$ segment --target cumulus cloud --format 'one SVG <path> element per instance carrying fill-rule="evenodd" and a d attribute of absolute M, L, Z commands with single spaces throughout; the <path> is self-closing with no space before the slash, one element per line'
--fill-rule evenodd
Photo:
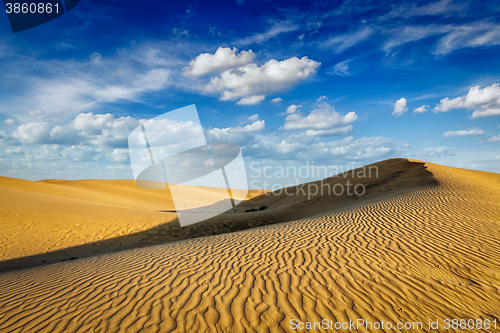
<path fill-rule="evenodd" d="M 253 96 L 245 97 L 239 100 L 236 104 L 241 105 L 253 105 L 258 104 L 265 99 L 266 96 L 264 95 L 255 95 Z"/>
<path fill-rule="evenodd" d="M 207 53 L 203 53 L 199 55 L 189 63 L 189 66 L 184 69 L 184 75 L 191 76 L 199 76 L 215 72 L 221 72 L 228 69 L 233 68 L 250 63 L 254 59 L 255 55 L 251 50 L 247 51 L 241 51 L 238 55 L 238 49 L 226 47 L 219 47 L 214 54 Z"/>
<path fill-rule="evenodd" d="M 471 117 L 472 119 L 481 117 L 500 116 L 500 108 L 487 108 L 483 110 L 475 110 L 472 115 Z"/>
<path fill-rule="evenodd" d="M 500 88 L 499 84 L 495 83 L 490 86 L 483 88 L 476 86 L 471 87 L 466 95 L 457 97 L 452 99 L 448 98 L 441 99 L 434 109 L 434 113 L 443 112 L 448 112 L 451 110 L 460 108 L 477 109 L 472 113 L 472 118 L 500 115 Z"/>
<path fill-rule="evenodd" d="M 240 128 L 240 126 L 236 127 L 228 128 L 228 132 L 233 133 L 245 133 L 258 132 L 264 129 L 265 125 L 265 121 L 263 120 L 258 120 L 250 124 Z"/>
<path fill-rule="evenodd" d="M 30 116 L 36 116 L 43 115 L 45 112 L 41 109 L 37 109 L 33 110 L 30 110 L 29 113 Z"/>
<path fill-rule="evenodd" d="M 263 136 L 264 137 L 257 137 L 254 143 L 245 147 L 245 154 L 257 158 L 267 158 L 271 155 L 274 161 L 282 159 L 301 160 L 313 160 L 319 162 L 325 162 L 331 165 L 333 163 L 349 163 L 356 161 L 363 163 L 370 160 L 387 158 L 396 152 L 393 142 L 389 139 L 382 137 L 363 137 L 355 140 L 351 135 L 340 140 L 331 141 L 327 142 L 314 140 L 314 138 L 301 133 L 300 135 L 290 135 L 283 138 Z"/>
<path fill-rule="evenodd" d="M 275 98 L 271 100 L 271 103 L 276 104 L 278 104 L 282 102 L 283 100 L 282 98 L 278 97 L 279 98 Z"/>
<path fill-rule="evenodd" d="M 20 155 L 23 154 L 22 149 L 19 147 L 15 148 L 11 148 L 6 150 L 5 153 L 6 154 L 16 154 Z"/>
<path fill-rule="evenodd" d="M 254 114 L 254 115 L 248 117 L 248 120 L 252 122 L 254 122 L 258 120 L 259 120 L 259 116 L 258 114 Z"/>
<path fill-rule="evenodd" d="M 132 130 L 140 124 L 139 120 L 131 117 L 124 117 L 116 118 L 111 114 L 102 114 L 82 113 L 66 124 L 50 124 L 46 122 L 32 123 L 21 124 L 11 136 L 23 143 L 36 144 L 45 144 L 52 143 L 69 144 L 79 142 L 94 144 L 99 146 L 122 147 L 126 146 L 128 136 Z"/>
<path fill-rule="evenodd" d="M 29 123 L 20 125 L 14 133 L 13 132 L 13 137 L 24 143 L 43 143 L 47 142 L 50 138 L 50 133 L 52 128 L 49 124 L 45 122 L 39 123 Z"/>
<path fill-rule="evenodd" d="M 262 95 L 283 90 L 289 88 L 314 75 L 320 63 L 305 57 L 299 58 L 293 57 L 282 61 L 270 60 L 260 67 L 256 64 L 252 63 L 233 69 L 223 71 L 218 77 L 213 77 L 206 87 L 206 91 L 210 93 L 221 93 L 220 100 L 232 100 L 245 97 Z"/>
<path fill-rule="evenodd" d="M 297 105 L 291 104 L 293 105 L 288 106 L 284 114 L 285 115 L 287 115 L 295 113 L 298 109 L 302 107 L 302 105 Z"/>
<path fill-rule="evenodd" d="M 285 119 L 283 129 L 288 130 L 306 130 L 306 135 L 312 136 L 321 135 L 347 135 L 353 132 L 351 123 L 357 120 L 358 118 L 355 112 L 350 112 L 343 116 L 339 113 L 335 111 L 334 107 L 322 101 L 309 115 L 306 116 L 301 112 L 297 110 L 298 107 L 294 105 L 289 106 L 287 110 L 288 115 Z"/>
<path fill-rule="evenodd" d="M 407 105 L 407 101 L 405 98 L 401 98 L 394 104 L 394 108 L 392 114 L 393 115 L 397 117 L 402 115 L 406 114 L 407 110 L 408 110 Z"/>
<path fill-rule="evenodd" d="M 8 118 L 4 120 L 4 124 L 9 125 L 13 124 L 15 122 L 14 119 L 10 118 Z"/>
<path fill-rule="evenodd" d="M 254 141 L 255 137 L 257 133 L 262 131 L 265 127 L 265 120 L 255 120 L 255 117 L 252 116 L 248 119 L 254 122 L 245 126 L 241 126 L 222 128 L 213 128 L 207 131 L 206 134 L 209 141 L 225 141 L 237 143 L 241 146 L 247 145 Z"/>
<path fill-rule="evenodd" d="M 0 146 L 12 146 L 17 145 L 19 144 L 18 140 L 14 138 L 11 134 L 8 133 L 4 130 L 0 130 Z"/>
<path fill-rule="evenodd" d="M 500 142 L 500 135 L 496 135 L 498 136 L 493 136 L 487 139 L 485 142 L 491 143 L 492 142 Z"/>
<path fill-rule="evenodd" d="M 306 135 L 315 136 L 346 136 L 352 134 L 353 130 L 353 126 L 351 125 L 347 125 L 337 128 L 336 128 L 325 130 L 317 130 L 311 129 L 306 131 Z"/>
<path fill-rule="evenodd" d="M 429 105 L 423 105 L 419 107 L 414 109 L 413 112 L 415 114 L 422 114 L 428 111 L 429 107 Z"/>
<path fill-rule="evenodd" d="M 484 135 L 485 133 L 482 129 L 478 128 L 470 128 L 472 129 L 464 130 L 452 131 L 448 131 L 443 134 L 444 137 L 450 138 L 462 136 L 473 136 Z"/>

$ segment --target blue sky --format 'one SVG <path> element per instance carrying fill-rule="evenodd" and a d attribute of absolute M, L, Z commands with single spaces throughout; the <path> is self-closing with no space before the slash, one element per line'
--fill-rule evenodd
<path fill-rule="evenodd" d="M 72 11 L 49 23 L 15 34 L 11 32 L 6 15 L 0 15 L 0 175 L 34 180 L 50 178 L 82 179 L 87 178 L 132 178 L 127 148 L 127 136 L 141 121 L 195 103 L 208 139 L 235 142 L 241 146 L 249 172 L 258 167 L 314 163 L 346 169 L 393 157 L 406 157 L 453 166 L 500 173 L 500 2 L 433 1 L 429 2 L 327 1 L 308 2 L 270 1 L 173 2 L 157 1 L 102 1 L 82 0 Z"/>

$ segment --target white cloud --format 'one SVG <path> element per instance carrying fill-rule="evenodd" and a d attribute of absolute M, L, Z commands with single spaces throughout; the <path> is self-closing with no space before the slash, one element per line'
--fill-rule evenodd
<path fill-rule="evenodd" d="M 335 111 L 334 107 L 322 101 L 310 114 L 306 116 L 301 112 L 297 110 L 298 107 L 294 105 L 289 106 L 287 110 L 288 115 L 285 119 L 283 129 L 288 130 L 297 130 L 306 129 L 306 135 L 312 136 L 319 135 L 346 135 L 352 133 L 352 128 L 351 123 L 358 119 L 358 118 L 355 112 L 350 112 L 343 116 Z"/>
<path fill-rule="evenodd" d="M 93 144 L 101 146 L 123 147 L 127 145 L 127 139 L 130 132 L 140 124 L 140 120 L 130 117 L 121 117 L 117 119 L 112 114 L 103 114 L 81 113 L 68 123 L 59 125 L 50 124 L 46 122 L 21 124 L 11 136 L 23 143 L 38 144 L 55 143 L 66 144 L 70 144 L 78 142 Z"/>
<path fill-rule="evenodd" d="M 41 109 L 37 109 L 33 110 L 30 110 L 29 113 L 30 116 L 34 116 L 43 115 L 45 112 Z"/>
<path fill-rule="evenodd" d="M 61 151 L 61 155 L 65 158 L 74 162 L 87 162 L 96 161 L 101 153 L 101 149 L 88 146 L 81 144 L 75 145 L 65 148 Z"/>
<path fill-rule="evenodd" d="M 169 84 L 170 76 L 169 70 L 163 69 L 151 69 L 145 73 L 136 75 L 130 80 L 121 80 L 122 84 L 111 84 L 103 82 L 94 82 L 97 80 L 90 78 L 85 78 L 85 74 L 82 73 L 82 77 L 78 78 L 73 77 L 69 78 L 63 77 L 59 79 L 51 80 L 45 80 L 35 87 L 34 97 L 34 103 L 42 109 L 55 113 L 67 112 L 78 113 L 94 107 L 99 103 L 116 102 L 122 100 L 136 100 L 142 93 L 162 90 Z"/>
<path fill-rule="evenodd" d="M 237 126 L 239 127 L 233 127 L 228 128 L 228 132 L 233 133 L 245 133 L 258 132 L 264 129 L 265 125 L 265 121 L 263 120 L 259 120 L 243 127 Z"/>
<path fill-rule="evenodd" d="M 370 27 L 365 27 L 353 33 L 349 33 L 333 37 L 321 43 L 321 47 L 325 48 L 329 48 L 333 49 L 336 53 L 340 53 L 348 49 L 361 42 L 366 40 L 370 37 L 375 33 L 374 29 Z"/>
<path fill-rule="evenodd" d="M 306 135 L 313 136 L 346 136 L 352 134 L 353 130 L 353 126 L 351 125 L 347 125 L 337 128 L 336 128 L 325 130 L 316 130 L 312 129 L 306 130 Z"/>
<path fill-rule="evenodd" d="M 225 141 L 237 143 L 241 146 L 247 145 L 253 141 L 255 137 L 256 133 L 262 131 L 265 127 L 265 120 L 257 120 L 252 123 L 248 125 L 244 126 L 231 127 L 223 128 L 213 128 L 207 131 L 206 134 L 210 141 Z"/>
<path fill-rule="evenodd" d="M 499 84 L 495 83 L 490 86 L 483 88 L 476 86 L 471 87 L 466 95 L 458 97 L 452 99 L 448 98 L 441 99 L 439 104 L 434 108 L 434 112 L 447 112 L 454 109 L 460 108 L 475 109 L 480 109 L 473 111 L 472 118 L 500 115 L 500 88 Z"/>
<path fill-rule="evenodd" d="M 286 111 L 279 114 L 279 115 L 284 116 L 286 116 L 295 113 L 298 109 L 302 107 L 302 105 L 298 105 L 292 104 L 291 105 L 287 107 Z"/>
<path fill-rule="evenodd" d="M 16 78 L 17 85 L 12 86 L 14 93 L 2 97 L 2 105 L 8 108 L 11 115 L 16 115 L 15 119 L 21 123 L 34 122 L 26 116 L 39 116 L 45 113 L 50 118 L 72 117 L 82 112 L 97 108 L 103 104 L 113 102 L 133 101 L 140 104 L 144 95 L 164 89 L 175 81 L 170 79 L 173 74 L 182 77 L 174 83 L 180 86 L 186 79 L 176 73 L 185 65 L 185 61 L 176 56 L 179 52 L 173 52 L 174 46 L 167 42 L 136 45 L 129 49 L 121 49 L 114 55 L 99 58 L 100 63 L 96 64 L 88 58 L 82 60 L 68 59 L 64 60 L 25 56 L 19 57 L 17 68 L 3 68 L 3 72 Z M 159 56 L 163 54 L 168 55 L 168 59 Z"/>
<path fill-rule="evenodd" d="M 199 55 L 189 63 L 189 67 L 184 68 L 184 74 L 190 76 L 199 76 L 210 73 L 217 72 L 219 73 L 225 70 L 247 64 L 254 60 L 255 55 L 251 50 L 247 51 L 242 51 L 237 55 L 238 49 L 226 47 L 219 47 L 214 54 L 207 53 L 203 53 Z"/>
<path fill-rule="evenodd" d="M 493 136 L 489 138 L 484 142 L 486 142 L 490 143 L 491 142 L 500 142 L 500 135 L 496 135 L 498 136 Z"/>
<path fill-rule="evenodd" d="M 463 136 L 471 136 L 484 135 L 485 132 L 482 129 L 478 128 L 472 128 L 467 130 L 449 131 L 444 133 L 443 136 L 449 138 Z"/>
<path fill-rule="evenodd" d="M 386 53 L 390 53 L 394 49 L 408 43 L 422 40 L 436 36 L 440 36 L 436 47 L 433 51 L 434 54 L 445 55 L 462 48 L 474 48 L 483 46 L 500 45 L 500 25 L 491 22 L 483 21 L 460 25 L 446 24 L 448 25 L 440 25 L 434 24 L 414 26 L 409 26 L 397 27 L 383 32 L 391 37 L 384 43 L 382 48 Z"/>
<path fill-rule="evenodd" d="M 93 64 L 99 64 L 101 61 L 101 54 L 100 54 L 96 52 L 95 52 L 91 54 L 90 59 Z"/>
<path fill-rule="evenodd" d="M 430 3 L 419 7 L 414 4 L 404 4 L 396 8 L 394 8 L 387 14 L 380 17 L 379 20 L 383 20 L 398 17 L 409 18 L 415 16 L 430 16 L 441 15 L 448 16 L 456 13 L 463 9 L 464 7 L 453 4 L 451 0 L 442 0 Z"/>
<path fill-rule="evenodd" d="M 481 117 L 500 116 L 500 108 L 487 108 L 483 110 L 475 110 L 472 115 L 471 117 L 472 119 Z"/>
<path fill-rule="evenodd" d="M 394 104 L 394 108 L 392 114 L 393 115 L 397 117 L 402 115 L 406 114 L 407 110 L 408 110 L 407 105 L 407 101 L 405 98 L 401 98 Z"/>
<path fill-rule="evenodd" d="M 29 123 L 20 125 L 17 129 L 18 130 L 13 133 L 13 137 L 24 143 L 42 143 L 47 142 L 50 138 L 50 132 L 52 128 L 47 122 L 43 122 L 41 123 Z"/>
<path fill-rule="evenodd" d="M 13 136 L 9 134 L 4 130 L 0 130 L 0 146 L 9 146 L 18 145 L 19 143 Z"/>
<path fill-rule="evenodd" d="M 435 157 L 448 156 L 452 156 L 457 155 L 452 151 L 456 149 L 454 148 L 453 148 L 441 146 L 442 147 L 434 147 L 417 149 L 412 155 L 417 156 L 426 156 Z"/>
<path fill-rule="evenodd" d="M 255 95 L 253 96 L 245 97 L 238 101 L 236 104 L 241 105 L 253 105 L 258 104 L 265 99 L 266 96 L 264 95 Z"/>
<path fill-rule="evenodd" d="M 220 100 L 232 100 L 248 96 L 263 95 L 273 92 L 280 91 L 289 88 L 314 75 L 320 63 L 305 57 L 299 58 L 293 57 L 282 61 L 278 61 L 273 59 L 268 61 L 261 67 L 253 63 L 248 64 L 240 67 L 222 72 L 219 77 L 212 78 L 206 87 L 206 91 L 210 93 L 221 93 Z"/>
<path fill-rule="evenodd" d="M 349 70 L 349 62 L 353 59 L 349 59 L 336 64 L 333 69 L 333 71 L 328 73 L 329 74 L 341 76 L 349 76 L 350 74 L 348 70 Z"/>
<path fill-rule="evenodd" d="M 429 107 L 429 105 L 423 105 L 419 107 L 414 109 L 413 112 L 415 114 L 422 114 L 428 111 Z"/>
<path fill-rule="evenodd" d="M 280 34 L 294 31 L 298 29 L 298 26 L 294 24 L 290 21 L 279 22 L 275 23 L 265 32 L 241 39 L 235 42 L 236 44 L 245 45 L 256 44 L 260 44 L 270 39 L 275 37 Z"/>
<path fill-rule="evenodd" d="M 4 120 L 4 124 L 9 125 L 13 124 L 15 122 L 14 119 L 10 118 L 8 118 Z"/>
<path fill-rule="evenodd" d="M 278 97 L 279 98 L 275 98 L 271 100 L 271 103 L 276 104 L 278 104 L 282 102 L 283 100 L 282 98 Z"/>
<path fill-rule="evenodd" d="M 439 40 L 435 53 L 440 54 L 447 54 L 455 50 L 463 48 L 474 48 L 483 46 L 500 45 L 500 25 L 488 22 L 479 22 L 453 27 L 449 33 Z"/>
<path fill-rule="evenodd" d="M 246 156 L 250 156 L 256 158 L 270 158 L 274 161 L 286 159 L 295 161 L 306 160 L 326 163 L 329 165 L 337 163 L 351 163 L 354 161 L 358 161 L 364 164 L 369 161 L 383 159 L 393 155 L 396 150 L 393 146 L 393 142 L 389 139 L 381 137 L 363 137 L 355 140 L 351 135 L 340 140 L 325 142 L 304 134 L 290 135 L 283 138 L 264 136 L 258 136 L 253 144 L 244 147 Z"/>
<path fill-rule="evenodd" d="M 23 154 L 22 149 L 19 147 L 15 148 L 11 148 L 6 150 L 5 153 L 8 154 Z"/>
<path fill-rule="evenodd" d="M 252 122 L 254 122 L 258 120 L 259 120 L 259 116 L 258 114 L 254 114 L 254 115 L 248 117 L 248 120 Z"/>
<path fill-rule="evenodd" d="M 129 159 L 129 150 L 126 148 L 116 148 L 118 149 L 114 149 L 109 155 L 113 162 L 127 162 Z"/>

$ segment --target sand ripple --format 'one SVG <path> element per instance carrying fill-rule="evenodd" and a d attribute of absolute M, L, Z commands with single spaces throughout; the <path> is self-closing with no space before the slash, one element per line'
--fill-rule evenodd
<path fill-rule="evenodd" d="M 462 171 L 451 172 L 447 168 L 429 165 L 429 169 L 441 182 L 440 186 L 413 191 L 332 214 L 232 233 L 183 241 L 18 271 L 0 274 L 0 332 L 295 332 L 290 327 L 290 320 L 319 321 L 324 318 L 341 322 L 360 318 L 372 321 L 420 321 L 427 323 L 428 319 L 461 318 L 500 319 L 500 196 L 498 176 L 485 176 L 477 180 L 467 181 Z"/>

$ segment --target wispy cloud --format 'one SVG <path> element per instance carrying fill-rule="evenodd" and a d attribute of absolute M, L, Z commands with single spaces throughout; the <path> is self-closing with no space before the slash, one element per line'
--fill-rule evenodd
<path fill-rule="evenodd" d="M 462 48 L 475 48 L 485 46 L 500 45 L 500 25 L 486 21 L 480 21 L 460 25 L 452 24 L 447 24 L 409 25 L 401 27 L 384 30 L 383 34 L 390 36 L 383 44 L 382 49 L 387 53 L 391 53 L 395 49 L 412 42 L 421 41 L 431 37 L 436 37 L 438 39 L 435 47 L 431 49 L 432 53 L 438 55 L 445 55 Z"/>
<path fill-rule="evenodd" d="M 388 13 L 379 17 L 378 20 L 386 20 L 394 18 L 403 18 L 407 19 L 412 17 L 421 16 L 434 16 L 439 15 L 448 16 L 457 14 L 461 12 L 465 9 L 466 5 L 458 5 L 452 2 L 452 0 L 442 0 L 434 2 L 422 6 L 418 6 L 413 3 L 403 3 L 402 5 L 394 6 L 392 10 Z"/>
<path fill-rule="evenodd" d="M 465 136 L 475 136 L 484 135 L 485 133 L 482 129 L 478 128 L 473 128 L 466 130 L 448 131 L 443 134 L 443 137 L 449 138 Z"/>
<path fill-rule="evenodd" d="M 349 70 L 349 64 L 352 59 L 348 59 L 348 60 L 343 61 L 336 64 L 331 71 L 327 72 L 328 74 L 340 76 L 348 76 L 350 75 Z"/>
<path fill-rule="evenodd" d="M 324 41 L 319 43 L 321 48 L 328 48 L 333 49 L 336 53 L 340 53 L 366 40 L 370 37 L 375 33 L 375 29 L 368 27 L 364 27 L 357 30 L 357 31 L 332 37 Z"/>
<path fill-rule="evenodd" d="M 440 147 L 436 147 L 422 148 L 417 149 L 412 153 L 411 154 L 412 156 L 423 157 L 437 157 L 448 156 L 452 156 L 456 155 L 455 150 L 457 149 L 449 147 L 441 146 Z"/>
<path fill-rule="evenodd" d="M 295 24 L 291 21 L 281 21 L 279 22 L 274 22 L 266 31 L 262 33 L 258 33 L 251 36 L 236 40 L 234 43 L 236 45 L 242 45 L 261 44 L 281 34 L 291 32 L 299 29 L 299 26 Z"/>
<path fill-rule="evenodd" d="M 258 104 L 265 99 L 266 96 L 264 95 L 252 95 L 254 96 L 245 97 L 239 100 L 236 104 L 241 105 L 253 105 Z"/>

